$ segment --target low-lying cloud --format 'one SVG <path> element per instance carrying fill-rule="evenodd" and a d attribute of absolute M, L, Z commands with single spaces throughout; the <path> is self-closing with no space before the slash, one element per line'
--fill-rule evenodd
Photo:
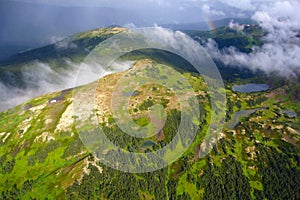
<path fill-rule="evenodd" d="M 1 92 L 0 101 L 0 111 L 3 111 L 9 108 L 11 108 L 35 97 L 47 93 L 75 87 L 77 86 L 86 84 L 94 81 L 106 75 L 114 72 L 123 71 L 130 68 L 134 62 L 116 62 L 111 65 L 108 69 L 103 69 L 103 74 L 95 74 L 95 67 L 100 67 L 84 64 L 76 64 L 69 60 L 65 58 L 65 62 L 68 66 L 68 70 L 62 70 L 56 71 L 51 68 L 49 64 L 35 61 L 30 64 L 28 64 L 22 68 L 21 74 L 24 84 L 23 88 L 5 84 L 0 81 L 0 94 Z M 81 76 L 80 82 L 77 81 L 78 72 L 81 67 L 85 69 L 80 71 L 85 73 L 79 75 Z"/>
<path fill-rule="evenodd" d="M 232 19 L 229 24 L 229 28 L 230 28 L 239 32 L 243 30 L 244 30 L 245 26 L 243 25 L 238 24 L 240 23 L 234 23 Z"/>
<path fill-rule="evenodd" d="M 75 64 L 70 59 L 64 58 L 64 68 L 55 70 L 48 64 L 37 61 L 22 67 L 21 76 L 24 83 L 24 87 L 15 87 L 0 82 L 0 91 L 3 94 L 0 98 L 0 110 L 4 110 L 13 107 L 18 104 L 22 103 L 36 96 L 55 91 L 59 91 L 65 89 L 74 87 L 92 82 L 108 74 L 129 69 L 136 62 L 132 61 L 113 62 L 107 69 L 100 65 L 101 62 L 96 62 L 100 52 L 95 51 L 97 54 L 93 54 L 94 51 L 87 56 L 86 61 L 80 64 Z M 185 34 L 179 31 L 174 32 L 160 27 L 154 27 L 156 28 L 144 29 L 137 29 L 137 32 L 142 34 L 155 44 L 160 48 L 160 44 L 168 44 L 169 48 L 179 50 L 182 55 L 186 55 L 192 62 L 196 62 L 197 58 L 195 58 L 195 52 L 202 52 L 204 57 L 206 58 L 206 54 L 204 54 L 203 50 L 196 41 L 193 40 Z M 71 43 L 65 40 L 56 44 L 56 49 L 67 48 L 73 48 Z M 211 74 L 215 75 L 213 68 Z M 206 62 L 205 58 L 202 62 Z M 206 74 L 209 74 L 208 69 Z M 111 43 L 115 45 L 114 41 Z M 94 59 L 93 55 L 97 57 Z M 214 64 L 212 62 L 208 64 Z"/>
<path fill-rule="evenodd" d="M 267 33 L 263 39 L 264 43 L 262 47 L 253 47 L 253 51 L 249 54 L 243 53 L 232 47 L 219 50 L 215 41 L 214 42 L 211 38 L 206 45 L 207 49 L 214 58 L 223 61 L 226 65 L 245 67 L 252 69 L 254 71 L 261 70 L 267 73 L 276 72 L 283 76 L 289 76 L 294 75 L 295 70 L 299 70 L 300 66 L 300 14 L 298 10 L 300 9 L 300 3 L 297 1 L 278 1 L 267 6 L 263 5 L 256 8 L 256 11 L 251 18 L 259 23 L 259 24 Z M 230 22 L 231 27 L 239 31 L 239 25 Z"/>

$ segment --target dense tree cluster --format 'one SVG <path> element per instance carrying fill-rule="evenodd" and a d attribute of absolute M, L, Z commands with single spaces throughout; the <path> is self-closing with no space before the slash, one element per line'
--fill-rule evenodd
<path fill-rule="evenodd" d="M 77 182 L 70 187 L 68 189 L 66 193 L 68 199 L 121 199 L 127 200 L 130 199 L 141 199 L 145 193 L 146 194 L 152 196 L 156 199 L 165 199 L 166 195 L 165 186 L 165 180 L 167 172 L 167 169 L 163 169 L 155 172 L 150 173 L 138 174 L 127 173 L 116 170 L 103 166 L 103 173 L 99 173 L 98 169 L 95 167 L 90 165 L 89 168 L 91 170 L 89 175 L 85 175 L 81 181 L 82 182 Z"/>
<path fill-rule="evenodd" d="M 291 156 L 277 150 L 273 147 L 266 147 L 260 144 L 256 147 L 258 147 L 259 157 L 258 155 L 259 160 L 258 165 L 259 171 L 262 175 L 262 181 L 264 188 L 264 192 L 263 194 L 265 198 L 270 199 L 296 199 L 300 197 L 300 181 L 299 158 L 296 154 L 292 155 L 297 159 L 297 164 L 292 162 Z M 286 147 L 282 147 L 283 151 L 286 151 L 288 147 L 293 150 L 292 145 L 286 143 Z"/>

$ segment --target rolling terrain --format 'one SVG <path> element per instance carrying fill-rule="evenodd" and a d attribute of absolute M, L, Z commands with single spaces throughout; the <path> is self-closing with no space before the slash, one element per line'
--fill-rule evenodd
<path fill-rule="evenodd" d="M 300 100 L 298 96 L 298 79 L 287 80 L 276 76 L 271 78 L 261 73 L 256 74 L 244 70 L 219 66 L 225 85 L 227 104 L 217 106 L 226 106 L 226 121 L 216 144 L 207 156 L 202 157 L 201 152 L 206 148 L 201 145 L 210 122 L 212 112 L 209 92 L 202 76 L 191 70 L 189 64 L 169 53 L 147 50 L 133 52 L 123 57 L 120 61 L 129 60 L 134 63 L 130 69 L 105 76 L 94 82 L 74 88 L 41 95 L 6 111 L 0 113 L 0 199 L 172 199 L 297 199 L 300 195 Z M 158 84 L 148 84 L 129 92 L 130 106 L 129 112 L 138 126 L 147 126 L 152 119 L 147 115 L 154 104 L 161 104 L 166 109 L 166 122 L 159 134 L 143 139 L 131 137 L 121 130 L 112 116 L 110 105 L 113 91 L 119 79 L 134 70 L 142 70 L 145 65 L 153 71 L 160 72 L 163 68 L 163 64 L 173 68 L 185 78 L 192 87 L 200 109 L 200 119 L 192 123 L 199 128 L 196 137 L 189 148 L 177 161 L 162 169 L 152 172 L 134 174 L 119 171 L 102 164 L 94 153 L 89 151 L 83 144 L 75 124 L 79 114 L 74 112 L 74 94 L 83 93 L 96 86 L 95 97 L 96 106 L 95 111 L 99 123 L 108 138 L 120 147 L 129 151 L 142 153 L 154 151 L 167 145 L 174 137 L 184 109 L 180 107 L 172 91 Z M 10 80 L 22 80 L 21 68 L 24 64 L 37 59 L 48 63 L 55 70 L 71 67 L 65 63 L 66 57 L 75 63 L 80 63 L 89 52 L 100 42 L 125 29 L 113 27 L 80 34 L 66 40 L 67 46 L 59 47 L 59 43 L 20 54 L 3 63 L 0 73 L 1 82 L 6 80 L 8 72 L 19 78 Z M 236 32 L 223 27 L 211 32 L 187 32 L 193 37 L 201 37 L 200 43 L 211 37 L 215 39 L 221 48 L 233 43 L 246 52 L 254 45 L 260 45 L 263 33 L 256 25 L 242 32 Z M 248 93 L 234 91 L 234 86 L 248 83 L 261 83 L 269 85 L 268 90 Z M 183 140 L 178 140 L 175 145 L 185 146 Z M 22 87 L 22 81 L 15 84 Z"/>

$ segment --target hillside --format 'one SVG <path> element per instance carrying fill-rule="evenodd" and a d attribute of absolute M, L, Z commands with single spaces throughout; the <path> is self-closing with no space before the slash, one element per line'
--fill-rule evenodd
<path fill-rule="evenodd" d="M 0 80 L 3 84 L 16 86 L 21 88 L 25 86 L 23 70 L 26 68 L 31 67 L 36 63 L 34 62 L 44 63 L 48 64 L 51 69 L 59 73 L 61 73 L 66 70 L 70 70 L 74 69 L 74 64 L 80 64 L 91 51 L 100 43 L 110 37 L 127 29 L 115 27 L 105 28 L 97 29 L 71 36 L 59 42 L 43 47 L 26 51 L 10 57 L 9 59 L 5 60 L 0 63 Z"/>
<path fill-rule="evenodd" d="M 195 73 L 172 67 L 185 77 L 193 88 L 201 113 L 199 121 L 194 122 L 198 127 L 196 138 L 188 149 L 177 161 L 166 167 L 157 171 L 137 174 L 122 172 L 106 166 L 99 161 L 96 155 L 89 151 L 83 144 L 74 122 L 78 117 L 78 113 L 74 113 L 74 94 L 79 94 L 92 89 L 96 84 L 96 111 L 99 123 L 110 140 L 129 151 L 144 153 L 162 148 L 174 138 L 183 111 L 178 105 L 173 93 L 160 85 L 148 84 L 130 92 L 129 98 L 131 107 L 129 111 L 137 125 L 146 126 L 151 122 L 147 111 L 155 104 L 161 104 L 166 110 L 166 121 L 165 125 L 160 133 L 149 138 L 140 139 L 131 137 L 122 131 L 111 116 L 110 103 L 113 90 L 119 79 L 135 69 L 139 70 L 144 66 L 149 66 L 152 71 L 163 70 L 162 66 L 154 60 L 149 59 L 142 59 L 137 56 L 134 66 L 127 71 L 106 76 L 96 82 L 76 88 L 48 94 L 40 96 L 14 108 L 0 114 L 0 188 L 1 199 L 127 199 L 274 199 L 296 199 L 300 194 L 300 136 L 299 101 L 293 97 L 297 88 L 295 84 L 291 81 L 283 83 L 266 91 L 251 93 L 234 92 L 232 88 L 236 84 L 243 84 L 258 81 L 254 79 L 245 79 L 226 84 L 227 104 L 227 117 L 225 125 L 215 147 L 207 156 L 201 157 L 202 148 L 201 143 L 208 126 L 212 112 L 206 85 L 202 77 Z M 184 145 L 179 139 L 176 145 Z M 249 111 L 242 115 L 241 111 Z M 83 99 L 89 98 L 83 95 Z"/>
<path fill-rule="evenodd" d="M 211 38 L 215 40 L 218 45 L 219 48 L 221 49 L 232 46 L 235 47 L 242 52 L 246 52 L 247 53 L 251 52 L 251 48 L 254 46 L 261 46 L 263 43 L 262 38 L 265 34 L 265 32 L 256 24 L 245 24 L 247 25 L 242 25 L 244 26 L 242 30 L 238 31 L 233 29 L 228 26 L 223 26 L 214 30 L 210 31 L 186 31 L 191 37 L 197 40 L 202 44 L 205 44 L 209 38 Z"/>
<path fill-rule="evenodd" d="M 126 65 L 127 60 L 134 64 L 128 70 L 108 75 L 90 84 L 38 96 L 0 114 L 0 199 L 155 199 L 296 199 L 300 194 L 300 115 L 299 80 L 295 77 L 288 80 L 275 75 L 271 78 L 259 72 L 255 74 L 249 70 L 226 67 L 217 63 L 225 84 L 227 103 L 211 102 L 211 95 L 204 77 L 200 76 L 187 61 L 169 52 L 153 49 L 143 49 L 128 53 L 117 60 L 120 65 Z M 98 29 L 75 35 L 55 44 L 21 53 L 2 63 L 0 74 L 1 82 L 21 88 L 28 88 L 23 69 L 33 67 L 32 63 L 37 62 L 45 63 L 64 78 L 64 70 L 69 69 L 82 62 L 87 55 L 102 41 L 127 29 L 115 27 Z M 132 173 L 116 170 L 121 164 L 129 161 L 120 155 L 112 165 L 104 165 L 93 145 L 99 145 L 108 159 L 115 159 L 106 142 L 91 139 L 87 141 L 81 131 L 93 134 L 90 124 L 80 127 L 84 113 L 80 109 L 86 108 L 87 104 L 80 102 L 90 99 L 95 103 L 95 107 L 90 108 L 97 120 L 96 127 L 101 127 L 107 139 L 127 151 L 144 154 L 158 151 L 173 141 L 170 152 L 164 152 L 167 159 L 174 152 L 186 149 L 179 159 L 161 169 L 143 173 Z M 226 26 L 210 31 L 185 31 L 202 44 L 210 38 L 216 40 L 220 48 L 234 46 L 244 52 L 250 52 L 253 46 L 262 44 L 261 37 L 265 34 L 257 25 L 246 27 L 241 31 L 233 30 Z M 183 116 L 191 111 L 179 104 L 182 100 L 200 110 L 200 116 L 187 121 L 192 125 L 184 128 L 189 131 L 193 127 L 197 132 L 191 143 L 184 137 L 175 137 Z M 220 134 L 204 145 L 205 135 L 210 125 L 218 127 L 212 119 L 213 112 L 220 115 L 222 108 L 226 108 L 226 120 Z M 112 99 L 116 88 L 123 89 L 117 96 L 128 98 L 130 121 L 122 111 L 117 118 L 113 117 Z M 144 138 L 133 137 L 121 128 L 130 128 L 136 125 L 148 131 L 149 137 Z M 242 92 L 235 89 L 258 83 L 268 88 L 254 92 Z M 145 74 L 151 77 L 152 83 L 129 89 L 124 86 L 132 85 L 132 80 L 138 80 L 142 83 L 148 79 Z M 126 169 L 130 169 L 132 163 L 145 163 L 146 156 L 131 160 Z M 172 74 L 165 70 L 169 68 L 177 71 L 181 78 L 170 78 Z M 159 81 L 172 83 L 168 87 L 161 85 Z M 208 154 L 203 154 L 209 150 L 215 139 L 216 144 Z M 56 76 L 48 77 L 50 81 L 58 81 Z M 150 167 L 156 168 L 157 163 L 151 163 Z M 186 98 L 193 95 L 196 101 Z M 123 77 L 126 82 L 118 82 Z M 91 120 L 89 115 L 84 119 Z M 166 112 L 160 112 L 163 107 Z M 157 125 L 151 127 L 151 122 Z M 212 106 L 218 108 L 213 111 Z"/>
<path fill-rule="evenodd" d="M 38 63 L 43 63 L 49 65 L 50 68 L 56 72 L 63 73 L 67 70 L 71 70 L 74 69 L 74 65 L 82 63 L 84 59 L 99 43 L 112 36 L 126 30 L 125 28 L 117 27 L 112 27 L 106 28 L 97 29 L 71 36 L 59 42 L 43 47 L 22 52 L 0 62 L 0 82 L 5 85 L 23 88 L 26 86 L 24 72 L 23 74 L 24 69 L 33 68 Z M 227 26 L 223 26 L 211 31 L 183 31 L 201 44 L 206 42 L 208 38 L 214 39 L 218 44 L 220 49 L 226 47 L 233 46 L 242 51 L 249 52 L 254 45 L 260 45 L 263 43 L 260 39 L 263 35 L 262 30 L 257 26 L 250 27 L 241 32 L 234 31 Z M 234 71 L 234 73 L 243 74 L 240 69 L 229 69 Z M 146 52 L 146 53 L 154 56 L 159 55 L 155 52 Z M 223 66 L 219 64 L 219 68 L 222 72 Z M 173 61 L 173 57 L 169 57 L 169 61 Z M 227 73 L 225 76 L 233 73 Z M 161 60 L 165 59 L 163 56 Z M 251 73 L 249 70 L 247 74 Z"/>
<path fill-rule="evenodd" d="M 208 31 L 212 28 L 207 24 L 210 23 L 217 29 L 221 27 L 227 26 L 231 21 L 233 21 L 240 24 L 252 24 L 257 22 L 247 18 L 226 18 L 224 19 L 217 20 L 211 21 L 203 21 L 194 23 L 178 24 L 167 24 L 161 25 L 164 27 L 176 30 L 184 30 L 182 31 L 193 30 Z"/>
<path fill-rule="evenodd" d="M 4 111 L 39 95 L 51 92 L 67 89 L 73 87 L 76 79 L 76 75 L 84 60 L 98 44 L 112 36 L 127 30 L 127 29 L 119 27 L 109 27 L 89 31 L 72 36 L 54 44 L 43 47 L 22 52 L 4 61 L 0 62 L 0 91 L 3 95 L 0 96 L 0 111 Z M 220 48 L 226 43 L 234 41 L 234 37 L 240 38 L 237 42 L 232 44 L 243 46 L 240 48 L 250 48 L 252 44 L 252 32 L 248 35 L 243 33 L 237 32 L 225 27 L 209 32 L 187 31 L 195 40 L 201 43 L 205 42 L 210 37 L 214 37 L 219 43 Z M 135 60 L 139 59 L 150 58 L 160 63 L 165 63 L 174 66 L 179 66 L 185 70 L 195 72 L 194 68 L 187 62 L 168 52 L 159 51 L 155 49 L 143 49 L 127 54 L 124 60 Z M 223 79 L 230 82 L 238 78 L 250 78 L 257 74 L 247 69 L 230 67 L 226 66 L 218 61 L 217 65 Z M 96 78 L 93 73 L 94 69 L 92 65 L 84 65 L 85 68 L 84 75 L 89 78 L 75 85 L 78 86 L 93 81 L 97 80 L 98 76 Z M 241 45 L 238 42 L 240 40 L 247 41 Z M 217 38 L 225 38 L 222 40 L 218 41 Z M 258 37 L 255 41 L 260 41 Z M 202 39 L 199 41 L 199 35 Z"/>

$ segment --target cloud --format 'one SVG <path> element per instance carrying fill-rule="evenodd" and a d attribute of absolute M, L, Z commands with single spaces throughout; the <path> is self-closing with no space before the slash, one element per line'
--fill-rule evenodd
<path fill-rule="evenodd" d="M 252 52 L 248 54 L 240 52 L 233 47 L 221 50 L 218 49 L 216 42 L 210 39 L 206 45 L 207 49 L 215 59 L 218 59 L 224 62 L 225 64 L 234 66 L 247 67 L 253 70 L 262 70 L 268 73 L 274 72 L 278 72 L 283 76 L 289 76 L 293 75 L 295 71 L 300 69 L 300 15 L 298 10 L 300 9 L 300 3 L 296 1 L 278 1 L 269 6 L 263 5 L 258 8 L 253 15 L 252 19 L 257 21 L 262 28 L 268 33 L 263 39 L 264 43 L 262 47 L 254 47 Z M 237 26 L 230 22 L 229 26 L 235 27 Z"/>
<path fill-rule="evenodd" d="M 136 28 L 136 25 L 133 23 L 129 23 L 122 26 L 129 29 Z"/>
<path fill-rule="evenodd" d="M 38 61 L 35 61 L 23 67 L 21 73 L 22 79 L 24 82 L 23 88 L 5 84 L 0 81 L 0 111 L 6 110 L 31 99 L 37 96 L 47 93 L 75 87 L 77 86 L 86 84 L 97 80 L 103 76 L 116 72 L 123 71 L 128 69 L 132 66 L 134 62 L 130 61 L 124 62 L 115 62 L 107 69 L 102 70 L 103 73 L 95 73 L 95 71 L 100 72 L 94 68 L 102 66 L 99 66 L 83 64 L 74 64 L 70 59 L 65 59 L 65 62 L 68 67 L 65 67 L 69 70 L 61 69 L 58 71 L 53 70 L 47 63 L 43 63 Z M 84 70 L 80 70 L 81 74 L 80 75 L 81 77 L 79 82 L 77 79 L 78 72 L 80 68 L 84 68 Z"/>
<path fill-rule="evenodd" d="M 244 30 L 244 25 L 240 25 L 239 23 L 234 23 L 232 19 L 229 24 L 229 28 L 230 28 L 239 32 L 243 30 Z"/>
<path fill-rule="evenodd" d="M 272 44 L 266 44 L 260 48 L 255 48 L 252 53 L 248 54 L 243 53 L 232 47 L 222 50 L 218 50 L 216 42 L 211 39 L 206 45 L 207 49 L 214 58 L 220 60 L 226 64 L 226 65 L 242 67 L 246 67 L 254 71 L 261 70 L 269 74 L 269 73 L 273 72 L 277 72 L 281 75 L 286 77 L 294 74 L 294 70 L 299 68 L 300 58 L 296 55 L 300 55 L 300 48 L 298 47 L 289 48 L 287 51 L 286 48 L 282 47 Z"/>
<path fill-rule="evenodd" d="M 243 10 L 255 10 L 255 6 L 253 5 L 253 1 L 249 0 L 229 0 L 223 1 L 225 0 L 219 0 L 219 1 L 228 5 L 232 7 L 237 8 Z"/>
<path fill-rule="evenodd" d="M 66 40 L 62 40 L 60 41 L 55 43 L 55 48 L 62 50 L 63 48 L 63 50 L 70 49 L 75 49 L 79 47 L 74 43 L 65 39 Z"/>
<path fill-rule="evenodd" d="M 45 93 L 54 91 L 66 88 L 71 85 L 66 84 L 69 80 L 69 76 L 64 76 L 65 73 L 60 74 L 51 69 L 51 68 L 48 64 L 35 61 L 35 62 L 29 64 L 22 69 L 21 75 L 23 79 L 25 84 L 22 88 L 4 84 L 4 83 L 0 82 L 0 93 L 2 94 L 0 97 L 0 110 L 2 111 L 8 108 L 13 107 L 34 97 Z"/>
<path fill-rule="evenodd" d="M 112 63 L 108 69 L 104 68 L 97 62 L 99 57 L 98 50 L 91 52 L 84 62 L 80 64 L 75 64 L 70 59 L 64 58 L 64 68 L 54 69 L 47 63 L 43 63 L 38 61 L 35 61 L 23 67 L 22 65 L 21 78 L 24 83 L 22 88 L 20 87 L 16 87 L 0 82 L 0 93 L 5 95 L 0 96 L 0 110 L 4 110 L 10 108 L 34 97 L 47 93 L 86 84 L 97 80 L 105 75 L 126 70 L 130 68 L 134 63 L 134 61 L 116 62 Z M 179 31 L 174 32 L 160 27 L 145 29 L 137 29 L 137 32 L 141 33 L 160 47 L 158 44 L 167 44 L 173 49 L 180 50 L 180 55 L 186 55 L 191 62 L 195 64 L 198 58 L 195 57 L 195 52 L 202 50 L 197 42 L 193 40 L 185 34 Z M 204 70 L 205 74 L 209 74 L 211 70 Z M 202 66 L 208 66 L 207 62 Z M 114 40 L 112 44 L 116 45 Z M 96 58 L 92 57 L 96 54 Z"/>
<path fill-rule="evenodd" d="M 225 16 L 224 12 L 213 9 L 209 6 L 209 5 L 205 4 L 202 6 L 202 10 L 205 14 L 209 15 L 224 16 Z"/>
<path fill-rule="evenodd" d="M 263 39 L 265 44 L 261 47 L 255 47 L 250 55 L 243 53 L 232 47 L 221 50 L 218 49 L 216 44 L 213 40 L 209 40 L 206 47 L 213 57 L 222 60 L 225 64 L 243 67 L 247 67 L 253 70 L 262 70 L 268 73 L 275 71 L 279 72 L 284 76 L 288 76 L 293 74 L 295 69 L 299 69 L 300 57 L 300 11 L 300 3 L 295 0 L 286 1 L 286 0 L 269 1 L 231 0 L 225 1 L 217 0 L 213 1 L 203 0 L 183 0 L 169 1 L 151 1 L 147 1 L 143 6 L 153 3 L 172 8 L 177 12 L 180 4 L 185 9 L 184 13 L 189 13 L 190 5 L 196 5 L 205 12 L 212 15 L 220 15 L 227 14 L 228 11 L 218 9 L 218 3 L 223 3 L 219 5 L 226 5 L 246 11 L 252 11 L 252 19 L 257 21 L 262 28 L 269 33 Z M 80 65 L 70 62 L 72 61 L 65 59 L 69 70 L 54 71 L 47 63 L 42 63 L 37 61 L 25 67 L 22 73 L 26 84 L 25 89 L 17 88 L 10 86 L 0 82 L 1 101 L 0 110 L 16 105 L 35 96 L 49 92 L 60 90 L 74 86 L 75 79 Z M 178 45 L 176 38 L 184 37 L 181 32 L 171 32 L 157 27 L 157 32 L 161 39 L 166 41 L 172 45 Z M 95 73 L 94 66 L 90 65 L 80 66 L 85 68 L 85 73 L 80 75 L 85 77 L 80 84 L 88 83 L 93 80 L 97 80 L 100 75 Z M 109 73 L 111 73 L 115 70 L 124 70 L 130 67 L 130 63 L 121 63 L 119 66 L 117 63 Z M 56 48 L 77 48 L 71 43 L 63 41 L 56 44 Z M 235 30 L 243 30 L 238 24 L 232 22 L 228 25 Z M 193 46 L 181 48 L 187 51 L 193 50 Z M 102 1 L 112 5 L 118 1 Z M 56 42 L 57 38 L 52 39 Z M 129 27 L 134 25 L 128 24 Z M 142 3 L 138 3 L 140 7 Z"/>
<path fill-rule="evenodd" d="M 53 44 L 61 41 L 64 40 L 65 37 L 61 36 L 51 36 L 49 40 L 50 43 Z"/>

